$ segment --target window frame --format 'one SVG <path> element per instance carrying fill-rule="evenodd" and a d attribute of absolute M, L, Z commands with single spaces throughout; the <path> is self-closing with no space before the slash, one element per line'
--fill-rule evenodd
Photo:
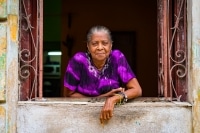
<path fill-rule="evenodd" d="M 181 101 L 187 101 L 187 48 L 187 31 L 186 0 L 157 0 L 157 31 L 158 53 L 158 89 L 159 97 L 164 97 L 165 100 L 170 101 L 174 100 Z M 24 101 L 29 100 L 42 99 L 43 83 L 43 18 L 43 0 L 20 0 L 20 26 L 19 31 L 20 36 L 19 41 L 20 41 L 19 56 L 19 77 L 20 81 L 19 90 L 19 100 Z"/>

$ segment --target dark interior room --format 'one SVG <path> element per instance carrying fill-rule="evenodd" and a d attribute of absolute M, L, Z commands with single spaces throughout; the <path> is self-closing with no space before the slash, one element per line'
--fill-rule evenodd
<path fill-rule="evenodd" d="M 141 85 L 143 92 L 143 97 L 158 97 L 158 72 L 157 68 L 158 64 L 157 53 L 157 1 L 155 0 L 147 1 L 149 0 L 134 0 L 118 1 L 110 0 L 108 1 L 104 0 L 100 2 L 91 0 L 84 1 L 80 0 L 73 1 L 67 0 L 50 1 L 44 0 L 44 66 L 44 74 L 43 78 L 44 82 L 43 97 L 61 97 L 65 96 L 65 91 L 63 88 L 63 78 L 66 66 L 71 56 L 73 56 L 77 51 L 86 51 L 86 33 L 89 28 L 95 25 L 103 25 L 107 27 L 111 30 L 113 39 L 113 49 L 120 49 L 125 55 L 138 80 Z M 49 52 L 58 52 L 53 54 Z"/>

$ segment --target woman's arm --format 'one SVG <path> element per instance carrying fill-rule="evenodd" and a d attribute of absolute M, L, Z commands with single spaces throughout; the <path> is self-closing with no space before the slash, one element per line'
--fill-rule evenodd
<path fill-rule="evenodd" d="M 66 91 L 65 96 L 68 97 L 77 98 L 81 98 L 88 97 L 77 92 L 71 90 L 65 87 L 63 88 L 66 90 L 65 93 Z"/>
<path fill-rule="evenodd" d="M 97 97 L 109 97 L 113 96 L 117 93 L 119 92 L 123 92 L 124 90 L 124 88 L 120 87 L 121 88 L 113 89 L 110 91 L 104 94 L 102 94 L 99 96 Z"/>
<path fill-rule="evenodd" d="M 109 120 L 113 115 L 114 105 L 122 100 L 123 97 L 120 95 L 114 95 L 114 96 L 107 98 L 103 107 L 100 114 L 100 121 L 102 124 L 105 120 Z M 123 92 L 127 97 L 128 99 L 132 99 L 138 97 L 142 95 L 142 90 L 136 78 L 131 79 L 127 84 L 126 83 L 127 90 Z"/>
<path fill-rule="evenodd" d="M 142 90 L 140 85 L 137 79 L 135 78 L 134 78 L 130 80 L 126 85 L 127 90 L 124 92 L 128 99 L 132 99 L 137 97 L 142 96 Z"/>
<path fill-rule="evenodd" d="M 71 90 L 65 87 L 64 87 L 66 91 L 64 92 L 66 92 L 65 95 L 67 97 L 76 97 L 74 98 L 88 97 L 82 94 Z M 122 87 L 115 89 L 113 89 L 110 91 L 104 94 L 99 95 L 98 97 L 110 97 L 115 95 L 116 93 L 124 91 L 124 88 L 120 88 Z"/>

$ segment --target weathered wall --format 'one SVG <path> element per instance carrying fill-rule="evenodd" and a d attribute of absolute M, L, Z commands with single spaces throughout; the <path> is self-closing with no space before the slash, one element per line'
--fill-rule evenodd
<path fill-rule="evenodd" d="M 4 1 L 0 2 L 0 132 L 5 132 L 6 122 L 6 117 L 5 119 L 6 113 L 5 107 L 3 103 L 4 101 L 5 103 L 6 95 L 6 70 L 5 72 L 6 66 L 6 50 L 7 44 L 6 37 L 7 23 L 5 22 L 6 16 L 6 3 L 7 2 Z"/>
<path fill-rule="evenodd" d="M 16 111 L 18 92 L 18 17 L 19 7 L 18 0 L 0 0 L 0 132 L 3 133 L 7 132 L 14 133 L 16 132 Z"/>
<path fill-rule="evenodd" d="M 191 94 L 192 92 L 191 97 L 193 97 L 193 103 L 194 101 L 193 108 L 193 121 L 194 133 L 200 133 L 200 16 L 200 1 L 198 0 L 191 0 L 193 1 L 188 0 L 189 6 L 188 4 L 189 23 L 188 21 L 189 27 L 188 33 L 189 35 L 189 44 L 192 46 L 189 47 L 191 51 L 190 63 L 189 74 L 189 87 Z"/>
<path fill-rule="evenodd" d="M 191 109 L 190 105 L 186 103 L 176 104 L 172 103 L 154 102 L 149 103 L 141 102 L 133 102 L 122 105 L 115 108 L 113 117 L 106 125 L 102 126 L 99 121 L 99 114 L 102 106 L 102 102 L 95 103 L 81 102 L 37 102 L 33 103 L 29 102 L 20 102 L 18 109 L 18 115 L 17 124 L 18 122 L 17 132 L 22 133 L 192 133 L 192 119 Z"/>

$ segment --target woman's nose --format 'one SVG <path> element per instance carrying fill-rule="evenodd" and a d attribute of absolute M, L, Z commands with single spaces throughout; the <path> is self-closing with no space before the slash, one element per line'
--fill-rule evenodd
<path fill-rule="evenodd" d="M 103 47 L 102 43 L 99 43 L 98 47 L 96 48 L 99 49 L 103 49 Z"/>

